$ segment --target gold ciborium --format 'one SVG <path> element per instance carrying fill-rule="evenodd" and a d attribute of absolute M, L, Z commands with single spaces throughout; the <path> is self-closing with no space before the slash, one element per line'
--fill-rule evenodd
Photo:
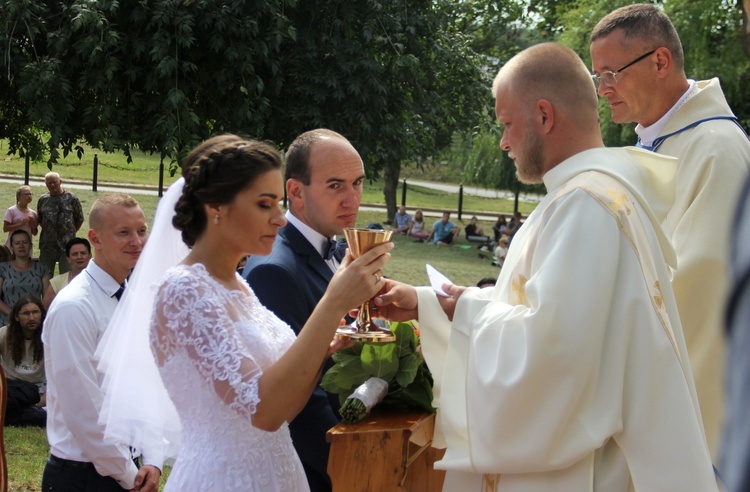
<path fill-rule="evenodd" d="M 353 340 L 374 343 L 394 342 L 397 337 L 389 330 L 381 328 L 372 321 L 369 308 L 369 301 L 365 301 L 360 307 L 356 321 L 350 326 L 345 326 L 338 329 L 335 338 L 342 340 Z M 344 230 L 349 248 L 353 256 L 357 258 L 374 247 L 389 241 L 392 235 L 392 231 L 375 230 L 360 228 L 349 228 Z"/>

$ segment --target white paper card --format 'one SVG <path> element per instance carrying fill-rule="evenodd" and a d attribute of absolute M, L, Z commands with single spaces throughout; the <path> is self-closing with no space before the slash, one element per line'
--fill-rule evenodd
<path fill-rule="evenodd" d="M 433 289 L 437 295 L 445 297 L 452 297 L 444 291 L 442 287 L 443 284 L 454 284 L 451 280 L 437 270 L 429 264 L 426 264 L 426 269 L 430 284 Z"/>

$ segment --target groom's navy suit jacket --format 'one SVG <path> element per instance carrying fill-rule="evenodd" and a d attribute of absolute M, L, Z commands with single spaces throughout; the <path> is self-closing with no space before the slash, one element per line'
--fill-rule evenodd
<path fill-rule="evenodd" d="M 285 322 L 298 334 L 324 293 L 333 275 L 333 271 L 299 230 L 290 223 L 279 230 L 270 256 L 250 257 L 243 273 L 248 283 L 263 304 Z M 290 424 L 291 436 L 296 450 L 304 466 L 312 491 L 330 490 L 330 481 L 327 474 L 327 464 L 330 447 L 325 438 L 327 430 L 339 423 L 338 413 L 339 405 L 337 395 L 330 395 L 317 386 L 308 403 Z M 334 364 L 330 358 L 325 365 L 323 374 Z"/>

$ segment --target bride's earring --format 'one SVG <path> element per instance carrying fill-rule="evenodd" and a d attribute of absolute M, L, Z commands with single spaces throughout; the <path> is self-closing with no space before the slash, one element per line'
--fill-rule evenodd
<path fill-rule="evenodd" d="M 220 223 L 219 222 L 219 216 L 220 215 L 216 214 L 213 219 L 213 223 L 216 224 Z"/>

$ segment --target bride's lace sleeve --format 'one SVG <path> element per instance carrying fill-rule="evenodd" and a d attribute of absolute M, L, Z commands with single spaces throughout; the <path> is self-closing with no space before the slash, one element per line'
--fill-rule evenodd
<path fill-rule="evenodd" d="M 234 323 L 229 314 L 234 310 L 215 292 L 215 288 L 198 275 L 183 275 L 169 277 L 158 289 L 151 330 L 151 346 L 159 366 L 163 366 L 174 356 L 183 350 L 205 380 L 212 384 L 218 396 L 235 411 L 242 416 L 250 419 L 259 403 L 258 382 L 262 372 L 261 368 L 252 357 L 237 341 Z"/>

